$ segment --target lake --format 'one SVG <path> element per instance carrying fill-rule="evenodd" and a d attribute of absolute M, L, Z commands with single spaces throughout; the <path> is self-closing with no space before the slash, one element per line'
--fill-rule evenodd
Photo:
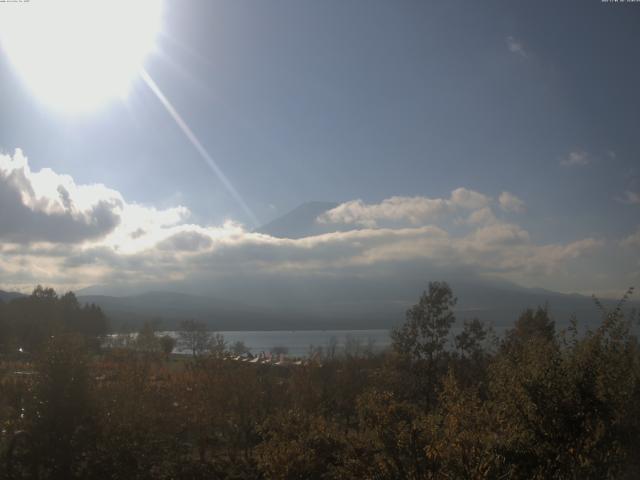
<path fill-rule="evenodd" d="M 300 357 L 309 355 L 311 346 L 325 348 L 333 342 L 337 344 L 337 351 L 343 351 L 347 342 L 357 343 L 363 348 L 371 345 L 377 352 L 391 345 L 390 331 L 383 329 L 378 330 L 318 330 L 274 331 L 220 331 L 229 346 L 238 341 L 242 341 L 250 350 L 252 354 L 257 355 L 263 352 L 267 353 L 275 347 L 287 347 L 289 357 Z M 158 335 L 170 335 L 177 338 L 177 332 L 158 332 Z"/>
<path fill-rule="evenodd" d="M 308 356 L 310 352 L 310 347 L 326 349 L 330 344 L 335 343 L 337 353 L 343 352 L 349 342 L 352 348 L 356 344 L 362 349 L 370 347 L 377 352 L 384 350 L 391 345 L 390 330 L 386 329 L 365 329 L 363 330 L 297 330 L 245 331 L 224 331 L 216 332 L 223 335 L 228 347 L 232 346 L 236 341 L 242 341 L 249 349 L 253 355 L 258 355 L 263 352 L 268 353 L 276 347 L 286 347 L 289 357 L 301 357 Z M 449 338 L 449 348 L 453 347 L 453 337 L 462 331 L 462 325 L 453 325 Z M 159 336 L 168 335 L 178 339 L 178 333 L 174 331 L 155 332 Z M 499 337 L 504 334 L 505 327 L 493 327 L 494 333 Z M 191 353 L 178 345 L 173 353 Z M 113 334 L 117 337 L 121 334 Z"/>

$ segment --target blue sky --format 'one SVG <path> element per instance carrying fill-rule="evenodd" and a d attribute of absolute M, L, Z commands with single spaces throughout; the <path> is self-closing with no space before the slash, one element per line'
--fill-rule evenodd
<path fill-rule="evenodd" d="M 640 142 L 637 133 L 640 122 L 640 68 L 636 63 L 640 34 L 640 4 L 606 4 L 599 1 L 545 2 L 299 1 L 165 1 L 163 27 L 155 52 L 145 62 L 146 69 L 263 224 L 307 201 L 351 202 L 358 199 L 370 206 L 395 196 L 447 199 L 459 186 L 490 198 L 503 223 L 518 224 L 533 245 L 568 245 L 588 238 L 601 243 L 600 252 L 580 260 L 563 278 L 514 276 L 516 282 L 566 290 L 614 292 L 640 277 L 639 252 L 632 238 L 640 224 Z M 190 211 L 189 224 L 213 228 L 230 219 L 242 223 L 248 231 L 255 226 L 218 178 L 203 161 L 144 82 L 138 78 L 125 101 L 113 101 L 94 111 L 74 114 L 50 108 L 31 93 L 3 56 L 0 60 L 0 150 L 9 156 L 19 147 L 27 157 L 32 172 L 45 168 L 71 176 L 77 185 L 100 183 L 118 192 L 129 203 L 159 210 L 182 206 Z M 523 203 L 516 213 L 499 207 L 500 193 L 509 192 Z M 587 283 L 584 274 L 607 277 Z M 451 219 L 448 230 L 460 221 Z"/>

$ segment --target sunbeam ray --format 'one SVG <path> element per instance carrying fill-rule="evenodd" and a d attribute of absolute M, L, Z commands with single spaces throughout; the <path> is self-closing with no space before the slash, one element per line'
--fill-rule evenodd
<path fill-rule="evenodd" d="M 195 149 L 208 166 L 212 170 L 232 196 L 238 203 L 255 227 L 259 225 L 258 219 L 228 178 L 204 147 L 186 122 L 171 103 L 145 69 L 141 67 L 140 74 L 147 85 L 159 100 Z"/>

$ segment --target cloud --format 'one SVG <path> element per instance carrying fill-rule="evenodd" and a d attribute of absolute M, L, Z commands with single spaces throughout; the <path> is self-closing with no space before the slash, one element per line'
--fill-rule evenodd
<path fill-rule="evenodd" d="M 572 151 L 565 157 L 560 160 L 560 165 L 566 167 L 578 167 L 585 166 L 591 163 L 591 159 L 588 153 L 584 151 Z"/>
<path fill-rule="evenodd" d="M 456 223 L 460 224 L 473 226 L 482 225 L 490 225 L 495 224 L 500 222 L 490 207 L 484 207 L 474 211 L 466 218 L 458 220 Z"/>
<path fill-rule="evenodd" d="M 211 247 L 213 243 L 211 237 L 204 232 L 185 230 L 186 231 L 177 232 L 166 239 L 158 243 L 157 247 L 161 250 L 176 251 L 187 251 L 192 252 L 205 250 Z"/>
<path fill-rule="evenodd" d="M 479 245 L 503 246 L 508 245 L 522 245 L 527 243 L 530 239 L 528 232 L 516 225 L 510 224 L 497 224 L 482 227 L 475 231 L 470 238 Z"/>
<path fill-rule="evenodd" d="M 640 193 L 629 191 L 625 191 L 623 195 L 621 197 L 617 197 L 616 200 L 621 203 L 629 205 L 640 205 Z"/>
<path fill-rule="evenodd" d="M 567 244 L 534 245 L 528 232 L 517 225 L 499 223 L 474 229 L 464 235 L 454 235 L 441 228 L 433 226 L 364 229 L 336 232 L 298 239 L 281 239 L 242 230 L 235 226 L 202 228 L 194 226 L 185 226 L 183 231 L 172 235 L 150 248 L 133 253 L 122 254 L 112 248 L 101 246 L 77 249 L 65 256 L 50 260 L 60 266 L 52 271 L 63 272 L 70 277 L 87 276 L 95 283 L 158 281 L 189 281 L 194 278 L 227 279 L 240 276 L 281 275 L 328 275 L 342 277 L 350 275 L 372 275 L 380 269 L 395 269 L 407 261 L 411 265 L 422 264 L 440 268 L 455 269 L 465 268 L 478 273 L 497 273 L 509 278 L 528 272 L 542 272 L 550 276 L 569 261 L 586 254 L 603 244 L 596 239 L 585 239 Z"/>
<path fill-rule="evenodd" d="M 188 209 L 180 206 L 162 210 L 125 201 L 120 193 L 101 184 L 79 185 L 69 176 L 58 174 L 46 168 L 36 172 L 31 171 L 28 160 L 19 149 L 13 156 L 0 154 L 0 226 L 0 240 L 5 242 L 26 244 L 42 242 L 69 244 L 79 244 L 85 242 L 100 242 L 124 249 L 142 248 L 154 244 L 167 228 L 182 222 L 190 215 Z"/>
<path fill-rule="evenodd" d="M 38 241 L 45 241 L 69 243 L 103 237 L 113 231 L 119 224 L 124 203 L 120 194 L 101 185 L 77 186 L 69 176 L 59 175 L 48 169 L 33 173 L 29 167 L 28 162 L 20 150 L 16 150 L 14 156 L 0 155 L 0 223 L 0 240 L 8 242 L 26 243 Z"/>
<path fill-rule="evenodd" d="M 523 44 L 512 36 L 508 36 L 506 39 L 506 43 L 508 50 L 512 53 L 520 56 L 524 58 L 528 58 L 528 54 L 525 50 Z"/>
<path fill-rule="evenodd" d="M 506 191 L 501 193 L 498 200 L 501 209 L 506 212 L 522 213 L 525 209 L 525 205 L 523 201 L 515 195 Z"/>
<path fill-rule="evenodd" d="M 425 272 L 462 270 L 478 275 L 497 275 L 517 282 L 533 278 L 552 281 L 560 271 L 570 271 L 574 259 L 595 254 L 604 243 L 596 238 L 579 239 L 568 243 L 536 243 L 530 233 L 520 225 L 505 222 L 496 216 L 491 207 L 495 202 L 487 195 L 465 188 L 454 189 L 447 198 L 407 197 L 396 196 L 371 205 L 359 200 L 344 203 L 322 215 L 318 221 L 326 222 L 327 232 L 299 238 L 279 238 L 246 230 L 240 223 L 228 221 L 221 225 L 209 226 L 188 223 L 189 210 L 182 206 L 160 209 L 128 202 L 117 192 L 101 185 L 78 185 L 70 178 L 47 169 L 32 174 L 25 158 L 18 152 L 12 158 L 0 157 L 0 193 L 14 215 L 0 232 L 0 268 L 4 288 L 31 288 L 37 283 L 75 289 L 91 285 L 182 285 L 200 289 L 243 284 L 250 281 L 267 285 L 275 279 L 331 278 L 344 282 L 351 278 L 401 277 L 418 268 Z M 524 207 L 515 195 L 503 192 L 497 203 L 502 208 L 513 210 Z M 4 200 L 0 215 L 7 217 Z M 625 244 L 634 245 L 634 240 L 625 240 Z M 43 224 L 32 223 L 35 216 Z"/>
<path fill-rule="evenodd" d="M 458 210 L 473 210 L 483 208 L 489 204 L 490 198 L 480 193 L 464 188 L 457 188 L 451 192 L 450 198 L 406 197 L 397 196 L 386 199 L 377 204 L 366 204 L 361 200 L 356 200 L 344 203 L 318 217 L 319 223 L 357 225 L 367 227 L 375 227 L 381 222 L 407 222 L 413 225 L 417 225 L 434 220 L 446 214 L 452 213 Z"/>
<path fill-rule="evenodd" d="M 638 227 L 636 231 L 623 239 L 620 244 L 625 247 L 632 248 L 636 248 L 640 249 L 640 227 Z"/>

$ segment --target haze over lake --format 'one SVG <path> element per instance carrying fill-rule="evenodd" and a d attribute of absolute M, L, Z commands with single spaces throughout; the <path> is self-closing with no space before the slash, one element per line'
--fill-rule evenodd
<path fill-rule="evenodd" d="M 387 348 L 391 345 L 390 330 L 375 329 L 371 330 L 306 330 L 292 331 L 288 330 L 262 331 L 225 331 L 217 332 L 223 335 L 226 342 L 230 346 L 239 341 L 243 342 L 253 356 L 270 352 L 277 347 L 286 347 L 288 357 L 302 357 L 310 355 L 311 347 L 325 349 L 334 343 L 338 354 L 344 353 L 345 347 L 349 342 L 352 348 L 359 348 L 361 352 L 370 347 L 375 353 Z M 173 331 L 157 332 L 158 336 L 167 335 L 178 338 L 178 332 Z M 182 348 L 178 345 L 174 353 L 190 354 L 189 349 Z"/>

